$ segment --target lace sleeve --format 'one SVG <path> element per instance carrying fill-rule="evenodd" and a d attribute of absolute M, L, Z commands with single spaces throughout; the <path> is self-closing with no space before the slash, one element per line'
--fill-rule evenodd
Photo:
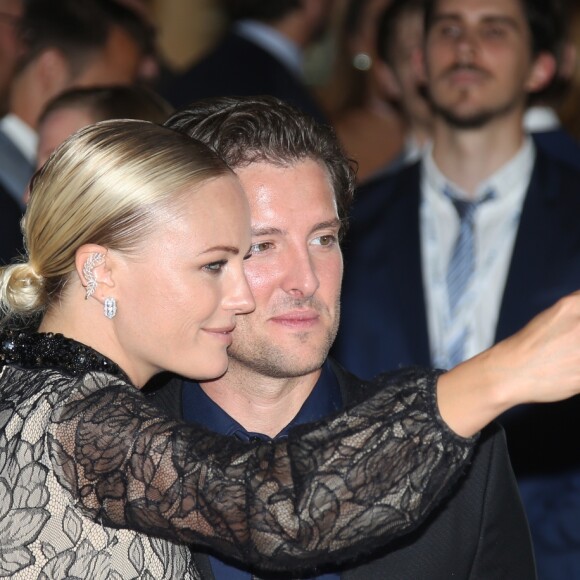
<path fill-rule="evenodd" d="M 412 371 L 357 405 L 327 421 L 295 429 L 286 442 L 247 444 L 165 418 L 156 407 L 150 406 L 140 392 L 126 384 L 110 384 L 110 377 L 100 374 L 85 375 L 71 400 L 55 412 L 49 437 L 52 460 L 59 479 L 90 516 L 112 527 L 125 527 L 179 541 L 210 546 L 224 554 L 267 568 L 310 567 L 331 560 L 335 562 L 373 548 L 415 527 L 456 480 L 469 458 L 475 439 L 462 439 L 450 431 L 439 418 L 434 395 L 437 372 Z"/>

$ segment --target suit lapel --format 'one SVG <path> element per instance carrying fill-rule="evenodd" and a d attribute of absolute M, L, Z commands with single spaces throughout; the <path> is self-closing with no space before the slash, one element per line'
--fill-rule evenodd
<path fill-rule="evenodd" d="M 544 155 L 538 152 L 534 169 L 523 207 L 497 324 L 496 331 L 496 342 L 514 333 L 527 323 L 543 306 L 530 304 L 530 296 L 534 290 L 545 284 L 544 276 L 547 272 L 549 261 L 555 258 L 550 245 L 551 233 L 558 237 L 558 232 L 551 232 L 549 215 L 556 201 L 560 187 L 561 176 L 547 160 Z"/>
<path fill-rule="evenodd" d="M 34 172 L 34 168 L 4 132 L 0 131 L 0 179 L 4 187 L 19 204 L 21 207 L 23 204 L 23 195 L 29 180 Z"/>
<path fill-rule="evenodd" d="M 416 164 L 407 171 L 403 172 L 395 187 L 393 203 L 400 207 L 390 213 L 396 218 L 388 225 L 386 233 L 391 254 L 392 269 L 390 273 L 393 279 L 389 282 L 394 286 L 394 294 L 397 306 L 397 316 L 400 325 L 399 334 L 405 337 L 414 361 L 420 364 L 430 364 L 430 357 L 422 267 L 422 260 L 420 226 L 420 164 Z"/>

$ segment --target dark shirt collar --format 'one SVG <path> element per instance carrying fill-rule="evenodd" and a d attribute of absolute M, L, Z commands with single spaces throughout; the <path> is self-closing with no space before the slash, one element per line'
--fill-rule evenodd
<path fill-rule="evenodd" d="M 182 394 L 184 419 L 188 422 L 202 425 L 217 433 L 234 436 L 244 440 L 261 439 L 270 439 L 266 436 L 258 433 L 249 433 L 236 421 L 207 396 L 198 383 L 194 382 L 184 381 Z M 320 376 L 312 391 L 294 418 L 275 438 L 285 437 L 292 427 L 308 422 L 319 420 L 340 410 L 343 406 L 339 383 L 327 360 L 322 367 Z M 216 580 L 251 580 L 251 573 L 224 562 L 210 555 L 209 560 Z M 339 580 L 340 576 L 337 572 L 312 576 L 312 580 Z"/>
<path fill-rule="evenodd" d="M 264 438 L 265 436 L 255 433 L 249 433 L 236 421 L 209 397 L 208 397 L 197 382 L 184 381 L 183 394 L 183 412 L 185 421 L 200 424 L 218 433 L 228 435 L 235 435 L 246 434 L 249 438 L 253 436 Z M 315 386 L 295 417 L 276 437 L 287 436 L 288 432 L 292 427 L 321 419 L 340 410 L 343 404 L 338 381 L 327 360 L 321 370 L 321 374 Z"/>

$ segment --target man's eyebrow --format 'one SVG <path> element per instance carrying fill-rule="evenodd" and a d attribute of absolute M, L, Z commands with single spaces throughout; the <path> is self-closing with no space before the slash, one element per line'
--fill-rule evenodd
<path fill-rule="evenodd" d="M 513 18 L 509 16 L 503 15 L 491 15 L 483 17 L 483 22 L 489 24 L 503 24 L 509 26 L 515 30 L 519 30 L 520 28 L 517 21 Z"/>
<path fill-rule="evenodd" d="M 286 235 L 288 231 L 277 227 L 267 226 L 258 226 L 260 225 L 251 227 L 251 232 L 252 236 L 282 235 Z M 331 228 L 340 228 L 342 224 L 340 218 L 333 218 L 333 219 L 320 222 L 315 224 L 311 229 L 311 233 L 322 229 Z"/>
<path fill-rule="evenodd" d="M 252 225 L 251 232 L 252 236 L 278 235 L 285 235 L 286 231 L 276 227 L 260 226 L 253 227 Z"/>
<path fill-rule="evenodd" d="M 339 218 L 332 218 L 334 219 L 321 222 L 317 224 L 311 229 L 311 233 L 324 229 L 340 228 L 342 224 Z"/>
<path fill-rule="evenodd" d="M 507 25 L 514 29 L 519 30 L 520 27 L 515 19 L 509 15 L 489 14 L 482 17 L 481 21 L 486 24 L 502 24 Z M 460 13 L 442 13 L 434 16 L 432 22 L 435 24 L 444 21 L 448 21 L 459 22 L 464 21 Z"/>
<path fill-rule="evenodd" d="M 433 23 L 441 20 L 461 20 L 461 16 L 457 13 L 438 13 L 440 14 L 435 14 L 432 19 Z"/>

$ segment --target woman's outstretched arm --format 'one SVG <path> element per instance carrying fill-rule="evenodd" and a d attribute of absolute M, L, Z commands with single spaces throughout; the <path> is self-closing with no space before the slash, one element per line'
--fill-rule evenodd
<path fill-rule="evenodd" d="M 438 404 L 442 417 L 455 432 L 463 436 L 471 436 L 505 411 L 519 404 L 552 402 L 568 398 L 580 392 L 580 293 L 576 292 L 561 299 L 553 306 L 537 316 L 520 331 L 441 376 L 438 382 Z"/>
<path fill-rule="evenodd" d="M 363 402 L 325 421 L 294 430 L 286 441 L 250 445 L 163 417 L 136 389 L 126 383 L 108 384 L 110 376 L 95 374 L 86 375 L 73 398 L 54 414 L 50 440 L 52 462 L 60 482 L 70 491 L 88 516 L 109 526 L 134 529 L 155 536 L 207 546 L 248 563 L 271 569 L 305 568 L 346 559 L 385 543 L 416 527 L 446 493 L 466 467 L 475 440 L 461 438 L 447 428 L 438 413 L 435 395 L 437 371 L 411 370 L 394 378 L 382 377 L 379 391 Z"/>

